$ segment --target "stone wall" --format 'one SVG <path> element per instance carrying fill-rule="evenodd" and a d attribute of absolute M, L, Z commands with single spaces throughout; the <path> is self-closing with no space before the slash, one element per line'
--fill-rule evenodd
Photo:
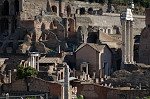
<path fill-rule="evenodd" d="M 149 44 L 150 40 L 150 32 L 149 34 L 150 30 L 150 17 L 149 19 L 150 13 L 150 9 L 146 9 L 146 23 L 145 21 L 146 27 L 142 30 L 141 34 L 139 48 L 139 62 L 142 63 L 146 64 L 150 64 L 150 42 Z"/>
<path fill-rule="evenodd" d="M 122 32 L 122 28 L 120 19 L 120 15 L 118 14 L 113 14 L 105 13 L 107 14 L 103 13 L 105 14 L 99 16 L 95 15 L 96 16 L 92 15 L 76 15 L 77 29 L 80 26 L 84 26 L 84 25 L 88 27 L 88 25 L 92 26 L 96 26 L 99 27 L 99 31 L 100 29 L 104 29 L 103 33 L 104 32 L 107 33 L 107 30 L 105 29 L 111 29 L 113 31 L 114 26 L 117 26 L 118 27 L 120 32 Z M 133 31 L 134 35 L 139 35 L 141 31 L 145 26 L 145 17 L 143 16 L 134 16 Z M 114 34 L 113 32 L 112 34 Z"/>
<path fill-rule="evenodd" d="M 17 80 L 17 81 L 10 84 L 3 84 L 2 87 L 3 92 L 46 92 L 50 94 L 52 96 L 56 96 L 61 97 L 61 85 L 55 82 L 44 81 L 44 80 L 38 78 L 28 77 L 27 79 L 23 79 Z"/>
<path fill-rule="evenodd" d="M 142 98 L 146 96 L 149 96 L 149 91 L 147 90 L 130 90 L 130 89 L 126 87 L 120 88 L 122 87 L 118 88 L 112 88 L 105 86 L 103 86 L 95 84 L 79 84 L 74 86 L 77 86 L 77 93 L 78 95 L 82 95 L 85 97 L 83 98 L 90 99 L 134 99 L 138 97 Z"/>
<path fill-rule="evenodd" d="M 40 14 L 42 11 L 46 11 L 47 4 L 47 0 L 24 0 L 26 1 L 22 2 L 23 6 L 22 7 L 22 12 L 20 14 L 20 18 L 26 20 L 31 20 L 32 19 L 33 21 L 35 16 Z"/>

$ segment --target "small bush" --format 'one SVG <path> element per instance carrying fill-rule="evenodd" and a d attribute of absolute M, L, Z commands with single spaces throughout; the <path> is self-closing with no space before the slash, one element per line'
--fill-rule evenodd
<path fill-rule="evenodd" d="M 38 72 L 36 69 L 29 66 L 27 67 L 25 67 L 21 65 L 19 65 L 17 69 L 17 77 L 20 79 L 22 79 L 29 76 L 35 76 L 39 73 Z"/>

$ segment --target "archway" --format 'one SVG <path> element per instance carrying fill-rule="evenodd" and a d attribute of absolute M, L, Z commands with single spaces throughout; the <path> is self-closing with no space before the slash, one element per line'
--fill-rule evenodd
<path fill-rule="evenodd" d="M 17 0 L 15 0 L 14 9 L 15 7 L 15 14 L 17 15 L 19 12 L 19 1 Z"/>
<path fill-rule="evenodd" d="M 0 31 L 1 33 L 6 33 L 6 36 L 8 35 L 8 33 L 7 35 L 9 27 L 9 23 L 8 19 L 4 18 L 3 17 L 0 21 Z M 4 35 L 5 35 L 5 34 L 4 34 Z"/>
<path fill-rule="evenodd" d="M 89 14 L 93 14 L 93 8 L 89 8 L 88 11 Z"/>
<path fill-rule="evenodd" d="M 120 34 L 119 27 L 115 25 L 114 25 L 113 29 L 113 33 L 116 34 Z"/>
<path fill-rule="evenodd" d="M 97 42 L 99 38 L 98 39 L 99 35 L 98 32 L 90 32 L 89 31 L 88 36 L 87 42 L 90 43 L 97 43 Z"/>
<path fill-rule="evenodd" d="M 71 8 L 68 4 L 67 9 L 67 16 L 70 16 L 71 14 Z"/>
<path fill-rule="evenodd" d="M 52 11 L 56 13 L 57 15 L 57 7 L 56 6 L 52 6 Z"/>
<path fill-rule="evenodd" d="M 3 15 L 9 15 L 9 2 L 6 0 L 5 0 L 3 4 L 2 16 Z"/>
<path fill-rule="evenodd" d="M 85 8 L 80 8 L 80 15 L 86 14 L 84 13 L 86 12 Z"/>

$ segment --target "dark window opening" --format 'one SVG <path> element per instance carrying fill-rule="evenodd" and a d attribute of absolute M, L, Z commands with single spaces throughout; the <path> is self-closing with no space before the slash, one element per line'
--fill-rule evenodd
<path fill-rule="evenodd" d="M 150 24 L 148 24 L 147 27 L 150 28 Z"/>
<path fill-rule="evenodd" d="M 120 34 L 119 27 L 117 27 L 116 24 L 113 28 L 114 32 L 114 34 Z"/>
<path fill-rule="evenodd" d="M 83 70 L 86 74 L 86 67 L 82 67 L 82 72 Z"/>
<path fill-rule="evenodd" d="M 14 4 L 15 11 L 16 16 L 19 12 L 19 1 L 17 0 L 15 0 L 15 6 Z"/>
<path fill-rule="evenodd" d="M 52 11 L 56 13 L 57 13 L 57 7 L 56 6 L 52 6 Z"/>
<path fill-rule="evenodd" d="M 86 10 L 85 12 L 85 8 L 80 8 L 80 15 L 81 15 L 85 14 Z"/>
<path fill-rule="evenodd" d="M 45 25 L 44 22 L 41 26 L 41 30 L 44 30 L 45 29 Z"/>
<path fill-rule="evenodd" d="M 93 8 L 89 8 L 88 11 L 89 14 L 93 14 Z"/>
<path fill-rule="evenodd" d="M 6 37 L 8 34 L 7 35 L 9 27 L 9 26 L 8 22 L 9 23 L 8 19 L 4 18 L 0 20 L 0 32 L 2 33 L 6 33 Z"/>
<path fill-rule="evenodd" d="M 6 0 L 5 0 L 3 4 L 2 16 L 3 15 L 9 15 L 9 2 Z"/>
<path fill-rule="evenodd" d="M 98 32 L 92 32 L 90 33 L 89 33 L 87 41 L 89 43 L 97 43 L 98 39 Z"/>
<path fill-rule="evenodd" d="M 0 42 L 0 48 L 3 44 L 3 42 Z"/>
<path fill-rule="evenodd" d="M 69 6 L 67 6 L 67 16 L 69 17 L 71 14 L 71 7 Z"/>

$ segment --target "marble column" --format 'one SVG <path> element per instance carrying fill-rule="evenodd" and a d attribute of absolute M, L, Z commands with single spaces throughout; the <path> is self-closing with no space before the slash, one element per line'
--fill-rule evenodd
<path fill-rule="evenodd" d="M 127 24 L 126 28 L 127 32 L 126 30 L 126 45 L 125 43 L 126 47 L 125 45 L 126 49 L 126 54 L 127 58 L 126 56 L 126 62 L 129 63 L 129 59 L 130 49 L 130 23 L 127 19 L 126 23 L 127 21 L 126 26 Z"/>
<path fill-rule="evenodd" d="M 134 44 L 133 31 L 133 21 L 130 21 L 130 62 L 133 63 L 134 63 L 134 58 L 133 60 L 134 56 Z"/>

